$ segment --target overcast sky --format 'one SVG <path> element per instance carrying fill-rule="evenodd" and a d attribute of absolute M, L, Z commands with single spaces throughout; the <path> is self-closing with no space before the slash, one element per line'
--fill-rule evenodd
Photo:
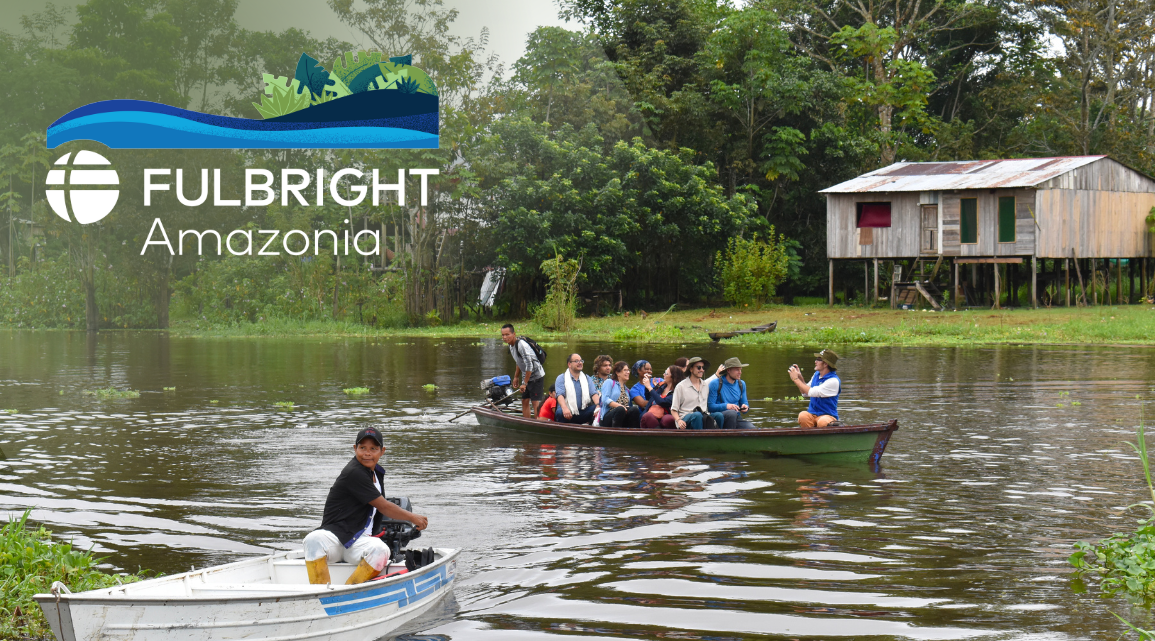
<path fill-rule="evenodd" d="M 489 51 L 498 54 L 507 70 L 523 54 L 527 35 L 540 25 L 567 25 L 558 18 L 555 0 L 444 0 L 445 6 L 460 11 L 453 30 L 457 36 L 478 38 L 484 26 L 490 30 Z M 309 31 L 314 38 L 322 39 L 331 36 L 357 44 L 364 44 L 364 39 L 338 20 L 324 0 L 240 0 L 236 18 L 241 26 L 250 30 L 279 31 L 294 27 Z M 19 16 L 41 10 L 44 0 L 2 0 L 7 9 L 0 13 L 0 28 L 13 33 L 19 32 Z M 84 3 L 78 0 L 56 0 L 57 7 L 73 7 Z M 407 52 L 387 52 L 391 55 L 401 55 Z"/>

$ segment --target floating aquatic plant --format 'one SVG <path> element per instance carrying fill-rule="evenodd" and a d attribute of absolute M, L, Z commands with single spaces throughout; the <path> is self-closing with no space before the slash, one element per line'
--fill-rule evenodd
<path fill-rule="evenodd" d="M 176 391 L 176 387 L 174 386 L 170 387 L 163 387 L 163 391 L 169 392 L 174 391 Z"/>
<path fill-rule="evenodd" d="M 19 411 L 15 409 L 6 409 L 4 410 L 0 410 L 1 411 L 5 413 L 11 414 L 15 414 Z"/>
<path fill-rule="evenodd" d="M 219 400 L 213 399 L 214 400 L 209 400 L 209 403 L 212 404 L 218 404 L 219 402 Z"/>
<path fill-rule="evenodd" d="M 355 387 L 351 388 L 346 388 L 342 391 L 348 395 L 362 395 L 370 393 L 370 389 L 365 387 Z"/>
<path fill-rule="evenodd" d="M 114 399 L 137 398 L 140 396 L 140 392 L 130 389 L 120 390 L 110 387 L 109 388 L 92 390 L 84 390 L 81 394 L 95 396 L 99 399 Z"/>
<path fill-rule="evenodd" d="M 422 389 L 430 393 L 434 392 L 439 388 L 435 384 L 429 383 L 431 384 L 426 384 L 422 386 Z"/>
<path fill-rule="evenodd" d="M 280 409 L 285 409 L 290 410 L 294 408 L 294 403 L 291 401 L 283 401 L 281 402 L 276 402 L 272 405 Z"/>

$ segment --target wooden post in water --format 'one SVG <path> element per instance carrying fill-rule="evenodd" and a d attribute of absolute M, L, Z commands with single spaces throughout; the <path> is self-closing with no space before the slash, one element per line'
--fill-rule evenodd
<path fill-rule="evenodd" d="M 828 259 L 828 305 L 832 307 L 834 304 L 834 270 L 833 259 Z"/>

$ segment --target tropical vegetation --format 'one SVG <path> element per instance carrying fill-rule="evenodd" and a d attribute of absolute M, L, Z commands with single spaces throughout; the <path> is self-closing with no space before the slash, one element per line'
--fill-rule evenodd
<path fill-rule="evenodd" d="M 1155 19 L 1149 4 L 1080 0 L 854 3 L 826 0 L 562 0 L 559 8 L 576 28 L 541 27 L 529 34 L 522 58 L 500 61 L 487 52 L 487 31 L 468 39 L 455 35 L 457 13 L 437 0 L 329 0 L 328 7 L 365 46 L 292 28 L 280 31 L 241 28 L 235 0 L 89 0 L 72 10 L 49 4 L 21 18 L 19 30 L 0 32 L 0 88 L 6 109 L 0 132 L 0 323 L 14 327 L 167 328 L 174 320 L 220 328 L 275 323 L 350 323 L 369 328 L 448 324 L 482 316 L 476 294 L 490 269 L 505 270 L 496 313 L 532 318 L 554 289 L 544 265 L 559 255 L 581 264 L 574 297 L 578 308 L 628 310 L 805 299 L 826 294 L 825 211 L 819 189 L 895 161 L 1105 154 L 1147 173 L 1155 173 Z M 146 166 L 183 170 L 186 193 L 199 193 L 201 168 L 221 169 L 221 193 L 240 193 L 245 168 L 376 169 L 385 177 L 407 168 L 433 168 L 426 207 L 384 199 L 379 206 L 303 205 L 291 199 L 253 207 L 178 206 L 175 193 L 153 194 L 164 203 L 146 208 L 140 183 L 124 181 L 114 215 L 82 228 L 57 218 L 44 202 L 44 174 L 55 159 L 79 145 L 46 151 L 43 133 L 55 118 L 96 99 L 133 98 L 225 115 L 274 117 L 362 92 L 385 89 L 438 95 L 441 149 L 404 151 L 106 151 L 121 176 L 138 176 Z M 140 248 L 160 211 L 169 229 L 375 230 L 384 237 L 375 256 L 200 256 Z M 764 278 L 743 285 L 717 260 L 756 241 L 776 247 Z M 839 282 L 863 283 L 862 265 L 837 265 Z"/>

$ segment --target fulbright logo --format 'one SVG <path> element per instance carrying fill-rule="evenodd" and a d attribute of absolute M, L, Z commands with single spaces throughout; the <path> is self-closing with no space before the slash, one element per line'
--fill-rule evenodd
<path fill-rule="evenodd" d="M 110 162 L 99 153 L 83 150 L 76 153 L 75 159 L 70 152 L 59 158 L 54 164 L 57 168 L 49 170 L 46 182 L 46 197 L 53 211 L 68 223 L 75 221 L 85 225 L 100 221 L 112 211 L 119 197 L 119 178 L 117 172 L 112 168 L 94 169 L 88 167 L 110 166 Z"/>

